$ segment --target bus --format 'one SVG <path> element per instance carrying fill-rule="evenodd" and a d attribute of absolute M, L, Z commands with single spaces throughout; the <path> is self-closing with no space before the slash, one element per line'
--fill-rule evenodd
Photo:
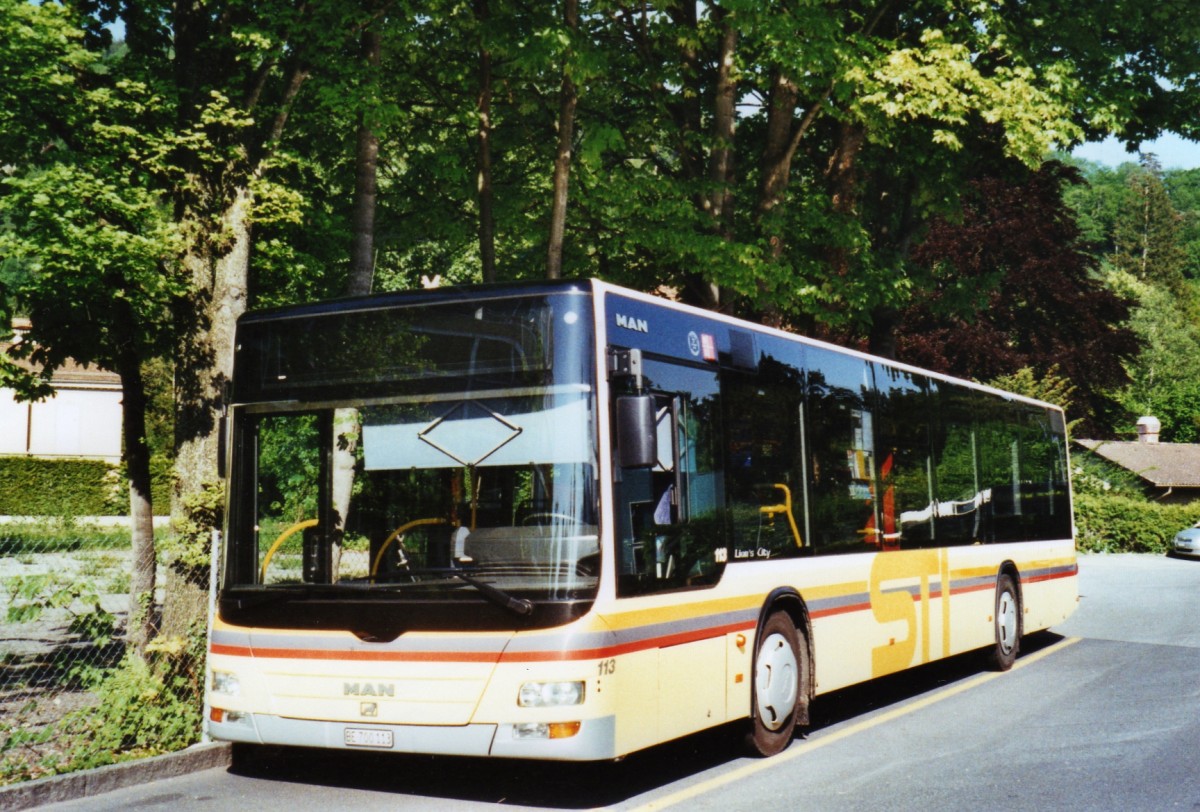
<path fill-rule="evenodd" d="M 391 293 L 247 313 L 239 321 L 222 462 L 228 490 L 209 662 L 207 730 L 216 740 L 416 753 L 582 761 L 609 760 L 711 727 L 741 723 L 749 749 L 766 757 L 786 748 L 817 695 L 975 649 L 1001 670 L 1013 665 L 1023 635 L 1063 621 L 1077 605 L 1077 572 L 1064 414 L 1058 407 L 592 280 Z"/>

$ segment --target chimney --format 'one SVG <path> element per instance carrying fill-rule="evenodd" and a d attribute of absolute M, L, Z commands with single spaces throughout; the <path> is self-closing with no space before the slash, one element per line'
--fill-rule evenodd
<path fill-rule="evenodd" d="M 1152 416 L 1144 416 L 1138 419 L 1137 424 L 1138 440 L 1142 443 L 1158 443 L 1161 424 L 1159 420 Z"/>

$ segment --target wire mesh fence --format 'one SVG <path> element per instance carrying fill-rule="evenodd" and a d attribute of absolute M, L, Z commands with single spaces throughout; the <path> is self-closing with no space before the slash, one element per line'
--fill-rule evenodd
<path fill-rule="evenodd" d="M 185 639 L 158 637 L 140 651 L 128 644 L 132 555 L 129 529 L 61 520 L 7 522 L 0 524 L 0 785 L 108 763 L 129 755 L 146 755 L 185 746 L 199 739 L 203 675 L 203 629 L 197 629 Z M 151 613 L 161 607 L 166 569 L 159 563 L 156 581 L 158 587 Z"/>

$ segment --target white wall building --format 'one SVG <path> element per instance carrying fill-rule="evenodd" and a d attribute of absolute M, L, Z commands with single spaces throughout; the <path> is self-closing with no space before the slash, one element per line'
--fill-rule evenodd
<path fill-rule="evenodd" d="M 51 458 L 77 458 L 94 459 L 120 463 L 122 422 L 120 378 L 115 374 L 98 369 L 69 364 L 53 375 L 56 396 L 44 401 L 31 403 L 17 401 L 13 390 L 0 388 L 0 455 L 21 455 Z"/>

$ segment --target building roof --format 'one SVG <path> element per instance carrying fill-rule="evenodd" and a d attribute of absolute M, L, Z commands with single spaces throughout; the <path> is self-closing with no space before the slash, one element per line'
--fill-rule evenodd
<path fill-rule="evenodd" d="M 1079 444 L 1101 457 L 1134 473 L 1156 487 L 1165 488 L 1200 488 L 1200 444 L 1172 443 L 1152 443 L 1133 441 L 1112 441 L 1078 440 Z"/>
<path fill-rule="evenodd" d="M 82 365 L 72 359 L 68 360 L 53 372 L 51 380 L 52 385 L 57 388 L 94 388 L 107 389 L 120 388 L 121 384 L 120 378 L 117 374 L 94 365 Z M 14 347 L 16 342 L 6 341 L 0 343 L 0 354 L 20 368 L 36 373 L 42 371 L 26 359 L 12 357 L 8 351 Z M 19 324 L 14 320 L 14 327 L 19 330 Z"/>

